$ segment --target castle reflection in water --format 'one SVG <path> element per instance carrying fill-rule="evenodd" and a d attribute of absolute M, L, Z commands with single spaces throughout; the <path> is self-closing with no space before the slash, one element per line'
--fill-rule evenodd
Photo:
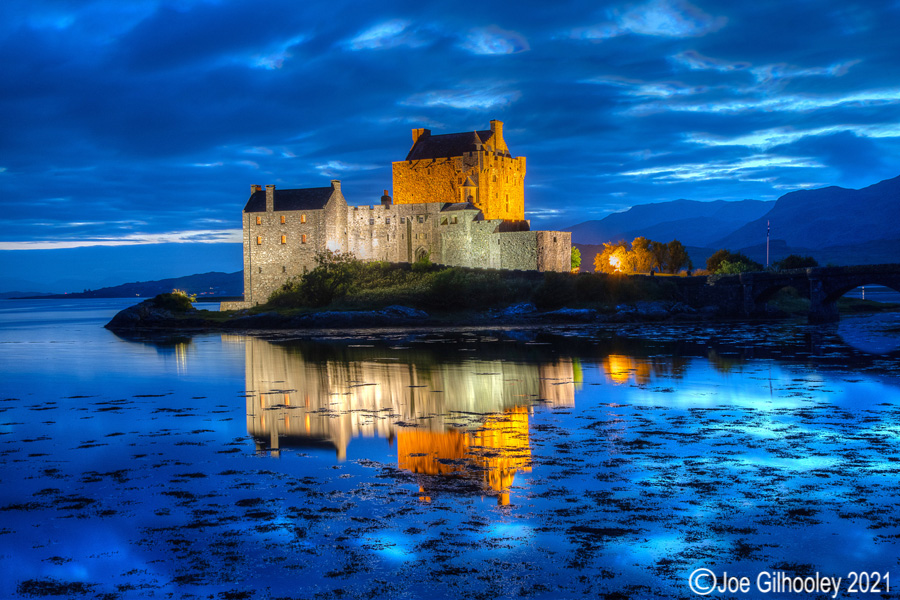
<path fill-rule="evenodd" d="M 345 459 L 348 445 L 356 437 L 379 437 L 396 444 L 399 468 L 418 474 L 478 477 L 498 496 L 500 503 L 508 502 L 507 492 L 517 472 L 530 471 L 529 420 L 534 402 L 564 407 L 574 405 L 576 366 L 571 358 L 553 357 L 548 361 L 529 362 L 495 358 L 460 358 L 426 348 L 369 347 L 304 343 L 277 344 L 250 337 L 226 336 L 226 341 L 245 345 L 247 431 L 256 440 L 257 450 L 277 453 L 284 447 L 332 447 L 340 461 Z M 420 488 L 422 500 L 428 500 L 425 490 Z"/>

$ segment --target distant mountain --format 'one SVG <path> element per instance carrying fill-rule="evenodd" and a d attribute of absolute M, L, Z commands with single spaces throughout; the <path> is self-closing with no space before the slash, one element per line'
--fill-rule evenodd
<path fill-rule="evenodd" d="M 23 290 L 46 293 L 80 292 L 85 289 L 97 289 L 118 284 L 124 281 L 153 280 L 211 272 L 232 272 L 241 268 L 243 263 L 241 243 L 165 243 L 127 246 L 97 246 L 36 250 L 0 250 L 0 291 Z"/>
<path fill-rule="evenodd" d="M 243 271 L 232 273 L 213 272 L 152 281 L 128 283 L 110 287 L 69 294 L 41 295 L 42 298 L 114 298 L 151 297 L 161 293 L 170 292 L 176 289 L 182 290 L 190 294 L 196 294 L 200 300 L 204 297 L 228 297 L 243 296 Z"/>
<path fill-rule="evenodd" d="M 715 247 L 744 248 L 764 243 L 767 221 L 771 223 L 770 239 L 783 241 L 789 247 L 816 250 L 832 247 L 865 245 L 878 240 L 890 240 L 900 238 L 900 176 L 857 190 L 847 189 L 833 186 L 820 189 L 795 191 L 780 197 L 769 212 L 714 242 Z"/>
<path fill-rule="evenodd" d="M 663 242 L 677 239 L 687 246 L 705 247 L 765 214 L 774 206 L 773 202 L 753 200 L 731 201 L 720 200 L 708 202 L 681 199 L 667 202 L 637 205 L 624 212 L 611 214 L 601 220 L 592 220 L 564 229 L 572 232 L 574 242 L 581 244 L 596 244 L 623 239 L 629 241 L 639 236 Z"/>

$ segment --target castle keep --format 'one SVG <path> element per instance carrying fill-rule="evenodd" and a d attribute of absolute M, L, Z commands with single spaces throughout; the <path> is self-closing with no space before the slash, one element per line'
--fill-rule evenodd
<path fill-rule="evenodd" d="M 243 211 L 244 302 L 223 303 L 222 309 L 242 308 L 262 304 L 286 281 L 315 267 L 315 254 L 327 250 L 352 253 L 359 259 L 410 263 L 424 256 L 441 265 L 520 270 L 569 271 L 572 238 L 570 232 L 530 231 L 530 222 L 524 219 L 524 193 L 525 157 L 512 157 L 503 138 L 502 122 L 492 120 L 490 130 L 432 136 L 428 129 L 413 129 L 413 143 L 406 160 L 393 163 L 393 199 L 386 189 L 379 205 L 349 206 L 342 193 L 340 181 L 332 179 L 330 187 L 278 190 L 272 185 L 251 185 L 250 197 Z"/>

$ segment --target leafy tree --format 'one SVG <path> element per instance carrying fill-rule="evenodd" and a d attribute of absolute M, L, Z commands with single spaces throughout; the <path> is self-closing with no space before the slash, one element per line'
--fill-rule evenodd
<path fill-rule="evenodd" d="M 327 250 L 316 254 L 315 261 L 317 266 L 297 279 L 287 282 L 273 294 L 270 300 L 278 303 L 277 296 L 296 296 L 302 305 L 314 307 L 326 306 L 333 301 L 342 297 L 348 292 L 355 273 L 360 270 L 360 261 L 356 259 L 352 253 L 343 253 Z"/>
<path fill-rule="evenodd" d="M 727 260 L 720 261 L 717 272 L 719 274 L 736 274 L 758 270 L 753 267 L 750 263 L 743 261 L 733 261 Z"/>
<path fill-rule="evenodd" d="M 571 272 L 577 272 L 580 268 L 582 259 L 580 251 L 576 246 L 572 246 L 571 251 Z"/>
<path fill-rule="evenodd" d="M 649 273 L 655 265 L 655 258 L 651 250 L 651 241 L 641 235 L 633 240 L 631 247 L 631 254 L 630 258 L 633 266 L 633 272 L 640 273 Z"/>
<path fill-rule="evenodd" d="M 693 265 L 687 252 L 682 243 L 677 240 L 672 240 L 666 246 L 666 254 L 667 258 L 664 264 L 664 268 L 665 272 L 672 274 L 676 273 L 683 268 L 692 269 Z"/>
<path fill-rule="evenodd" d="M 433 264 L 430 259 L 430 256 L 428 252 L 422 252 L 416 259 L 412 264 L 411 268 L 413 272 L 423 272 L 431 270 L 433 266 Z"/>
<path fill-rule="evenodd" d="M 710 273 L 716 273 L 723 261 L 728 260 L 732 253 L 726 249 L 720 249 L 714 253 L 707 259 L 706 264 L 707 271 Z"/>
<path fill-rule="evenodd" d="M 628 244 L 623 240 L 613 243 L 605 242 L 603 250 L 595 256 L 594 263 L 595 272 L 610 273 L 625 272 L 626 265 L 622 262 L 628 251 Z"/>
<path fill-rule="evenodd" d="M 650 250 L 654 258 L 655 267 L 662 271 L 668 263 L 668 246 L 667 244 L 655 241 L 650 241 Z"/>
<path fill-rule="evenodd" d="M 725 249 L 720 249 L 707 259 L 707 270 L 711 273 L 729 274 L 764 270 L 763 266 L 759 263 L 749 258 L 745 255 L 741 253 L 733 253 Z M 723 263 L 728 263 L 727 267 L 723 267 Z"/>
<path fill-rule="evenodd" d="M 802 268 L 815 267 L 819 266 L 818 262 L 812 256 L 803 256 L 792 254 L 779 261 L 774 262 L 773 265 L 777 270 L 798 269 Z"/>

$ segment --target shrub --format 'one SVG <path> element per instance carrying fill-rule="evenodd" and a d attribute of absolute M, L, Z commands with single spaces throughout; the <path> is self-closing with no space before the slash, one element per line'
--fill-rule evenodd
<path fill-rule="evenodd" d="M 173 292 L 160 294 L 153 298 L 153 303 L 155 307 L 175 312 L 187 312 L 193 310 L 192 302 L 196 300 L 196 295 L 189 295 L 185 292 L 181 290 L 173 290 Z"/>

